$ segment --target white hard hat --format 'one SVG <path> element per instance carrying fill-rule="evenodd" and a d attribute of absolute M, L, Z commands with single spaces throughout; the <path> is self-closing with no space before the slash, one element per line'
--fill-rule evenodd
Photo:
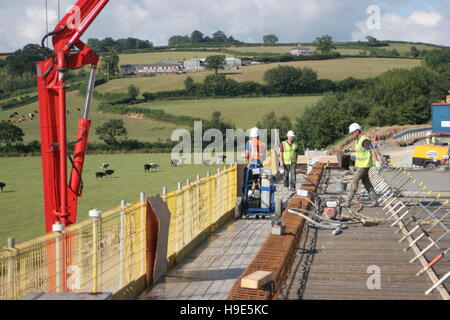
<path fill-rule="evenodd" d="M 290 137 L 295 138 L 296 136 L 294 132 L 295 131 L 290 130 L 292 131 L 290 131 L 287 133 L 287 137 L 290 138 Z"/>
<path fill-rule="evenodd" d="M 361 131 L 361 127 L 358 123 L 354 123 L 350 125 L 349 130 L 349 134 L 351 134 L 356 131 L 359 130 Z"/>
<path fill-rule="evenodd" d="M 257 138 L 259 135 L 259 129 L 256 127 L 255 127 L 251 129 L 250 134 L 250 138 Z"/>

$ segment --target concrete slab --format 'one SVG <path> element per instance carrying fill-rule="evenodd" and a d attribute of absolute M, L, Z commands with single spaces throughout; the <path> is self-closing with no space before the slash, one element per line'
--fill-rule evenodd
<path fill-rule="evenodd" d="M 209 299 L 222 300 L 227 297 L 234 283 L 253 259 L 271 231 L 271 220 L 257 220 L 252 219 L 234 221 L 225 226 L 209 239 L 197 248 L 178 265 L 164 275 L 153 287 L 146 290 L 138 299 L 143 300 L 173 300 L 177 299 L 190 300 L 204 300 Z"/>

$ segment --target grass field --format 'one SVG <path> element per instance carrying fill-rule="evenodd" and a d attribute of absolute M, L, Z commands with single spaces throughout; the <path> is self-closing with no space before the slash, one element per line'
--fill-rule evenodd
<path fill-rule="evenodd" d="M 144 118 L 133 118 L 125 116 L 99 113 L 96 109 L 98 101 L 94 99 L 92 101 L 92 111 L 90 117 L 93 122 L 91 131 L 89 141 L 99 141 L 95 133 L 95 128 L 107 121 L 111 119 L 123 119 L 128 132 L 128 137 L 134 139 L 145 141 L 154 142 L 165 137 L 170 137 L 171 132 L 176 128 L 175 124 Z M 69 114 L 67 119 L 68 135 L 68 140 L 75 140 L 75 136 L 78 128 L 78 119 L 82 114 L 77 109 L 83 110 L 84 106 L 84 98 L 78 96 L 76 92 L 70 92 L 67 99 Z M 15 124 L 23 129 L 25 134 L 24 139 L 25 142 L 30 142 L 34 140 L 40 140 L 39 129 L 39 118 L 32 121 L 26 121 L 20 124 Z M 11 113 L 17 111 L 21 116 L 37 110 L 38 107 L 37 102 L 20 108 L 4 111 L 0 111 L 0 120 L 8 120 Z"/>
<path fill-rule="evenodd" d="M 254 126 L 267 113 L 273 111 L 281 115 L 288 115 L 300 116 L 306 106 L 311 105 L 321 98 L 319 96 L 303 96 L 299 97 L 261 98 L 208 99 L 196 100 L 161 101 L 145 105 L 139 105 L 155 109 L 162 109 L 171 114 L 198 117 L 206 120 L 210 119 L 213 112 L 217 110 L 221 112 L 225 120 L 235 123 L 238 127 L 247 128 Z M 136 118 L 99 112 L 95 109 L 99 101 L 93 100 L 91 118 L 93 122 L 89 141 L 98 141 L 94 128 L 111 119 L 123 119 L 130 138 L 149 142 L 169 139 L 173 130 L 180 127 L 172 123 L 163 122 L 145 118 Z M 82 106 L 83 99 L 73 92 L 68 94 L 68 105 L 71 112 L 68 116 L 68 136 L 71 141 L 75 139 L 79 114 L 75 106 Z M 39 132 L 39 119 L 18 124 L 25 132 L 24 142 L 29 142 L 40 139 Z M 25 115 L 37 109 L 37 102 L 17 109 Z M 0 120 L 7 120 L 12 110 L 0 111 Z"/>
<path fill-rule="evenodd" d="M 165 59 L 182 61 L 184 60 L 196 58 L 205 58 L 212 55 L 222 55 L 231 56 L 226 54 L 218 52 L 190 51 L 175 51 L 171 52 L 153 52 L 149 53 L 129 54 L 123 54 L 119 56 L 120 60 L 120 64 L 151 64 Z"/>
<path fill-rule="evenodd" d="M 256 98 L 226 99 L 207 99 L 197 100 L 175 101 L 159 102 L 143 105 L 141 106 L 156 109 L 162 109 L 168 113 L 179 115 L 188 115 L 205 119 L 209 119 L 214 111 L 221 111 L 224 120 L 233 122 L 237 128 L 248 129 L 254 126 L 266 114 L 272 111 L 280 116 L 287 115 L 295 120 L 298 117 L 302 115 L 306 107 L 311 105 L 319 100 L 322 96 L 301 96 L 297 97 Z"/>
<path fill-rule="evenodd" d="M 297 67 L 310 67 L 318 72 L 319 78 L 325 78 L 333 80 L 341 80 L 351 76 L 357 78 L 363 78 L 374 77 L 384 72 L 394 68 L 405 68 L 409 69 L 420 65 L 422 61 L 411 59 L 368 58 L 344 58 L 338 59 L 319 61 L 303 61 L 280 63 L 265 64 L 242 67 L 240 70 L 233 70 L 221 71 L 231 78 L 240 81 L 256 81 L 262 83 L 264 74 L 268 69 L 281 65 L 289 65 Z M 110 82 L 96 89 L 100 93 L 119 91 L 124 92 L 130 84 L 137 86 L 143 91 L 153 92 L 169 90 L 175 90 L 184 88 L 183 82 L 188 76 L 192 77 L 195 81 L 202 81 L 208 75 L 214 73 L 210 71 L 205 71 L 201 72 L 185 74 L 167 75 L 152 77 L 143 77 L 119 79 Z"/>
<path fill-rule="evenodd" d="M 124 154 L 122 155 L 91 155 L 87 157 L 83 175 L 84 185 L 84 196 L 80 199 L 78 221 L 86 220 L 88 211 L 95 208 L 104 211 L 120 206 L 120 200 L 126 200 L 130 203 L 138 201 L 140 192 L 144 192 L 151 196 L 162 192 L 162 187 L 166 186 L 169 190 L 175 190 L 179 180 L 185 185 L 186 179 L 194 180 L 199 173 L 203 178 L 208 170 L 215 174 L 217 166 L 187 165 L 174 168 L 169 165 L 170 154 Z M 19 241 L 27 240 L 42 234 L 44 230 L 43 195 L 41 177 L 41 163 L 40 157 L 26 157 L 22 158 L 0 158 L 0 180 L 7 182 L 6 192 L 0 193 L 0 246 L 4 245 L 7 237 L 14 237 Z M 97 180 L 94 173 L 100 170 L 100 164 L 105 162 L 110 163 L 112 169 L 116 171 L 116 176 Z M 144 174 L 143 165 L 150 162 L 158 163 L 162 166 L 156 172 Z"/>
<path fill-rule="evenodd" d="M 248 47 L 229 47 L 228 49 L 244 53 L 246 52 L 263 53 L 272 53 L 281 54 L 288 53 L 292 50 L 293 46 L 268 46 L 260 45 L 262 46 Z M 424 49 L 429 50 L 436 48 L 436 46 L 429 45 L 425 44 L 401 43 L 394 43 L 390 42 L 388 46 L 379 48 L 389 50 L 397 49 L 400 54 L 409 52 L 412 46 L 415 46 L 419 51 Z M 358 55 L 360 51 L 364 50 L 364 48 L 341 48 L 339 47 L 335 50 L 344 55 Z M 317 51 L 315 46 L 305 46 L 313 51 Z M 339 43 L 336 44 L 339 45 Z"/>

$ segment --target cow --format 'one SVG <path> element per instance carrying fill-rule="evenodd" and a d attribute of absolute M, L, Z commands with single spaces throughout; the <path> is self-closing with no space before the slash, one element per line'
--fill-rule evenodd
<path fill-rule="evenodd" d="M 104 171 L 105 175 L 105 176 L 109 176 L 115 174 L 115 171 L 113 170 L 106 170 Z"/>
<path fill-rule="evenodd" d="M 96 172 L 95 174 L 97 179 L 100 178 L 102 178 L 106 176 L 107 175 L 103 172 Z"/>
<path fill-rule="evenodd" d="M 155 163 L 151 163 L 149 164 L 145 164 L 144 167 L 144 171 L 147 172 L 156 171 L 156 170 L 159 166 L 160 165 Z"/>
<path fill-rule="evenodd" d="M 209 166 L 211 162 L 210 160 L 204 160 L 203 163 L 205 166 Z"/>
<path fill-rule="evenodd" d="M 171 166 L 173 167 L 177 167 L 180 163 L 180 161 L 178 160 L 171 160 Z"/>
<path fill-rule="evenodd" d="M 6 187 L 6 183 L 4 182 L 0 182 L 0 189 L 2 193 L 4 191 L 2 190 Z"/>
<path fill-rule="evenodd" d="M 110 166 L 110 164 L 108 163 L 102 163 L 101 165 L 101 169 L 104 170 L 108 169 Z"/>

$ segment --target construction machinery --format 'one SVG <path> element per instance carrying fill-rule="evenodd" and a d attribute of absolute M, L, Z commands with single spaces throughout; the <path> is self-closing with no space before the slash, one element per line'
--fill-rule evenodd
<path fill-rule="evenodd" d="M 434 168 L 448 164 L 449 158 L 449 149 L 448 145 L 445 146 L 428 144 L 426 145 L 420 145 L 415 147 L 412 160 L 412 165 L 424 168 Z"/>
<path fill-rule="evenodd" d="M 240 218 L 243 216 L 247 218 L 253 217 L 258 218 L 264 218 L 268 216 L 272 216 L 274 214 L 279 217 L 281 216 L 281 199 L 275 199 L 275 194 L 276 188 L 275 183 L 275 179 L 270 168 L 255 167 L 257 168 L 247 168 L 244 175 L 243 196 L 237 199 L 236 210 L 235 214 L 236 218 Z"/>
<path fill-rule="evenodd" d="M 99 61 L 99 56 L 84 43 L 80 39 L 85 32 L 110 0 L 79 0 L 57 25 L 54 30 L 45 35 L 42 41 L 42 47 L 48 52 L 48 60 L 37 62 L 37 80 L 39 103 L 41 143 L 46 231 L 48 232 L 76 223 L 77 203 L 78 199 L 82 194 L 82 174 L 87 146 L 88 135 L 91 123 L 89 119 L 90 103 L 95 83 L 96 67 Z M 85 108 L 83 118 L 79 120 L 77 136 L 73 142 L 68 142 L 66 132 L 66 99 L 65 76 L 68 71 L 86 66 L 91 65 Z M 50 36 L 53 44 L 53 50 L 45 46 L 45 42 Z M 68 153 L 68 148 L 70 144 L 74 145 L 74 153 L 72 158 Z M 67 175 L 69 159 L 71 170 L 70 179 Z"/>

